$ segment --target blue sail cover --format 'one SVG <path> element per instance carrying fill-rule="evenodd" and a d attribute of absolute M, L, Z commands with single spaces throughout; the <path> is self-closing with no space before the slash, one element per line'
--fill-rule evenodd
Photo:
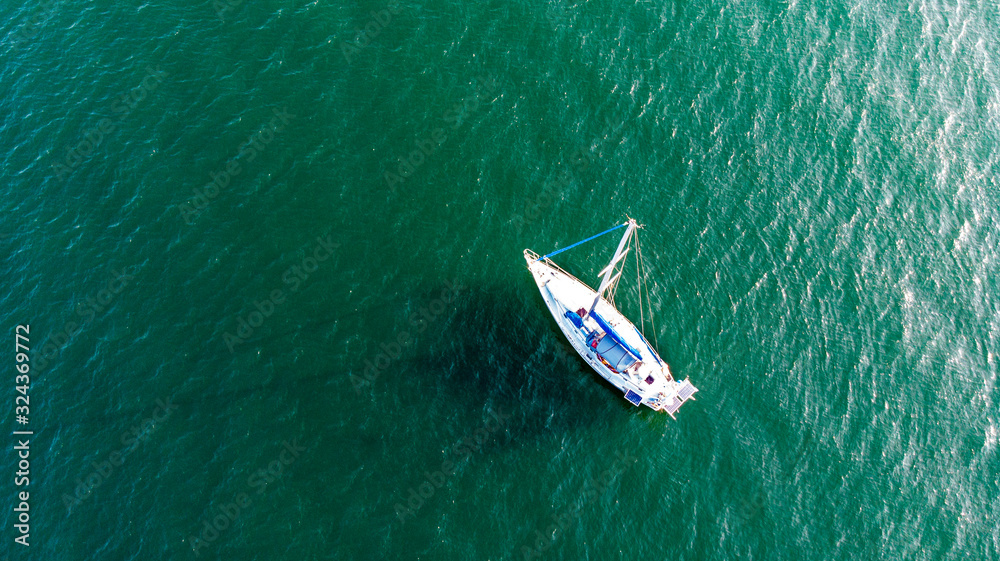
<path fill-rule="evenodd" d="M 578 329 L 583 327 L 583 322 L 581 317 L 575 312 L 571 311 L 568 311 L 563 315 L 570 320 Z"/>
<path fill-rule="evenodd" d="M 664 366 L 658 355 L 656 351 L 644 336 L 638 329 L 633 326 L 636 332 L 646 345 L 652 353 L 656 361 L 662 366 Z"/>
<path fill-rule="evenodd" d="M 633 355 L 622 346 L 617 343 L 613 337 L 605 336 L 600 341 L 595 349 L 600 357 L 616 371 L 621 372 L 631 367 L 637 360 Z"/>
<path fill-rule="evenodd" d="M 641 354 L 627 343 L 611 326 L 611 325 L 595 311 L 591 315 L 605 333 L 609 336 L 619 345 L 634 356 L 635 360 L 642 360 Z"/>

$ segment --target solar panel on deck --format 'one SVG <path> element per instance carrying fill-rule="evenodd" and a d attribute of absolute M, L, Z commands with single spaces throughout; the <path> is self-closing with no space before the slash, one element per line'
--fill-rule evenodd
<path fill-rule="evenodd" d="M 625 393 L 625 398 L 636 406 L 640 404 L 642 397 L 636 393 L 631 390 L 627 390 L 626 395 Z"/>
<path fill-rule="evenodd" d="M 678 395 L 681 400 L 685 400 L 692 396 L 695 392 L 699 391 L 688 381 L 686 379 L 682 384 L 679 390 Z"/>
<path fill-rule="evenodd" d="M 664 409 L 671 414 L 675 413 L 680 407 L 683 403 L 683 401 L 679 399 L 675 396 L 672 396 L 669 404 L 665 405 Z"/>

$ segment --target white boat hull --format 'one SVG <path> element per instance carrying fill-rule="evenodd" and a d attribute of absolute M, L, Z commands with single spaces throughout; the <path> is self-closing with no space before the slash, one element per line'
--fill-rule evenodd
<path fill-rule="evenodd" d="M 636 405 L 643 404 L 655 410 L 668 412 L 672 416 L 686 400 L 693 399 L 693 394 L 698 391 L 688 380 L 675 381 L 666 364 L 630 321 L 612 305 L 602 298 L 593 311 L 609 324 L 616 334 L 641 355 L 639 363 L 623 372 L 618 372 L 607 363 L 595 349 L 588 345 L 588 334 L 605 331 L 592 316 L 588 315 L 582 320 L 582 326 L 578 327 L 565 313 L 589 309 L 595 299 L 596 291 L 556 266 L 547 259 L 539 261 L 538 256 L 530 250 L 524 250 L 526 261 L 545 302 L 564 335 L 581 357 L 601 376 L 624 393 L 627 400 Z"/>

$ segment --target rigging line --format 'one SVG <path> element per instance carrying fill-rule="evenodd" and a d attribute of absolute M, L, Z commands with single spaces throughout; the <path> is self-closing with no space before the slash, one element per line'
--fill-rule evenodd
<path fill-rule="evenodd" d="M 643 291 L 647 302 L 647 312 L 650 317 L 650 325 L 654 335 L 654 342 L 655 340 L 655 329 L 653 309 L 651 301 L 649 297 L 648 278 L 648 274 L 645 267 L 645 261 L 641 254 L 641 248 L 639 248 L 639 261 L 642 272 L 641 271 L 642 278 L 648 280 L 643 285 Z M 640 299 L 643 297 L 640 294 Z"/>
<path fill-rule="evenodd" d="M 645 285 L 640 284 L 639 290 L 640 312 L 640 319 L 643 324 L 643 329 L 645 329 L 645 316 L 642 305 L 643 293 L 645 290 Z M 640 282 L 643 277 L 642 272 L 641 247 L 640 245 L 637 249 L 637 282 Z M 645 331 L 643 331 L 643 335 L 645 336 Z"/>
<path fill-rule="evenodd" d="M 620 281 L 620 276 L 618 276 L 610 286 L 606 288 L 608 296 L 607 300 L 614 305 L 614 299 L 617 293 L 618 285 Z"/>
<path fill-rule="evenodd" d="M 654 337 L 654 341 L 659 347 L 658 340 L 658 335 L 655 328 L 654 316 L 653 312 L 651 299 L 649 293 L 648 284 L 645 288 L 645 294 L 649 310 L 650 318 L 651 329 L 653 332 Z M 645 266 L 645 260 L 641 258 L 641 254 L 640 256 L 643 270 L 643 274 L 646 275 L 647 273 Z"/>
<path fill-rule="evenodd" d="M 624 258 L 620 267 L 619 272 L 614 282 L 613 293 L 615 295 L 617 295 L 617 291 L 619 287 L 621 280 L 621 272 L 623 272 L 625 267 Z M 631 250 L 631 235 L 630 239 L 626 247 L 626 251 Z"/>
<path fill-rule="evenodd" d="M 635 232 L 635 244 L 637 252 L 637 257 L 636 261 L 637 265 L 637 288 L 640 311 L 640 327 L 643 335 L 645 338 L 644 325 L 644 319 L 642 299 L 643 284 L 641 282 L 641 277 L 640 273 L 641 261 L 638 257 L 641 253 L 641 248 L 638 239 L 637 232 Z"/>
<path fill-rule="evenodd" d="M 536 262 L 545 259 L 563 252 L 589 241 L 621 228 L 628 226 L 629 223 L 626 223 L 616 226 L 603 232 L 573 244 L 567 247 L 545 255 L 536 259 Z"/>
<path fill-rule="evenodd" d="M 649 307 L 650 313 L 650 318 L 651 328 L 653 332 L 654 342 L 659 349 L 658 337 L 658 333 L 655 327 L 654 314 L 653 315 L 652 304 L 647 287 L 646 294 L 647 302 Z M 645 262 L 641 255 L 641 247 L 638 251 L 639 255 L 639 260 L 643 269 L 643 274 L 646 274 Z M 654 289 L 656 284 L 654 279 Z"/>
<path fill-rule="evenodd" d="M 610 304 L 615 305 L 614 301 L 621 279 L 621 272 L 623 272 L 625 267 L 624 258 L 620 264 L 620 269 L 618 269 L 619 265 L 616 263 L 616 270 L 619 273 L 614 277 L 615 279 L 611 286 L 607 288 L 609 295 L 607 299 Z M 629 241 L 625 249 L 626 254 L 631 249 L 631 235 Z M 615 271 L 612 272 L 614 275 Z"/>
<path fill-rule="evenodd" d="M 618 295 L 618 287 L 622 281 L 622 277 L 621 273 L 625 272 L 625 260 L 626 259 L 622 258 L 622 263 L 621 268 L 618 272 L 618 278 L 615 279 L 615 294 Z M 625 251 L 628 251 L 632 249 L 632 241 L 630 235 L 628 245 L 625 246 Z"/>

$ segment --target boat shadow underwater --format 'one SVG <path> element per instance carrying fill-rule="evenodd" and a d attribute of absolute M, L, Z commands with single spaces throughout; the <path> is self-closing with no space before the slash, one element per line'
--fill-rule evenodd
<path fill-rule="evenodd" d="M 443 400 L 449 408 L 468 410 L 489 409 L 513 413 L 512 431 L 526 437 L 573 431 L 601 422 L 611 422 L 600 412 L 632 409 L 629 405 L 615 398 L 615 390 L 610 383 L 595 385 L 596 376 L 573 348 L 564 342 L 552 321 L 541 313 L 545 304 L 536 298 L 528 278 L 523 291 L 517 291 L 508 287 L 484 286 L 469 289 L 456 300 L 446 326 L 400 362 L 400 390 L 424 402 Z M 581 410 L 592 414 L 581 415 Z"/>

